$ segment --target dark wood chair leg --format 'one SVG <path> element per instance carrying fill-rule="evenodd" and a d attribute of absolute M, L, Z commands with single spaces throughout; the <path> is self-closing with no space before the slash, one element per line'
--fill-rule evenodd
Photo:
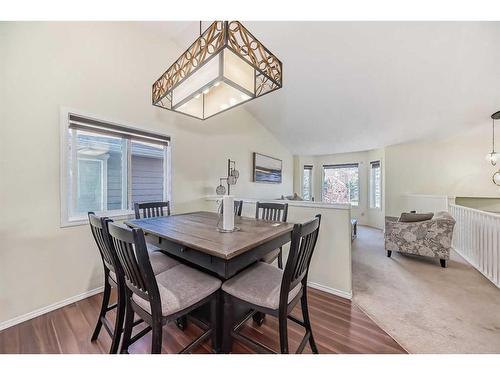
<path fill-rule="evenodd" d="M 224 309 L 223 326 L 222 345 L 221 349 L 222 353 L 230 353 L 232 349 L 232 335 L 231 335 L 233 328 L 233 303 L 232 299 L 230 295 L 224 292 Z"/>
<path fill-rule="evenodd" d="M 287 318 L 286 311 L 282 312 L 280 310 L 279 319 L 279 325 L 280 345 L 281 353 L 284 354 L 288 354 L 288 347 L 287 322 Z"/>
<path fill-rule="evenodd" d="M 122 337 L 122 342 L 120 350 L 120 353 L 124 354 L 128 354 L 128 350 L 130 343 L 132 332 L 134 320 L 134 312 L 130 304 L 129 299 L 132 296 L 126 295 L 125 310 L 125 320 L 123 332 Z"/>
<path fill-rule="evenodd" d="M 162 331 L 163 327 L 161 321 L 161 317 L 157 317 L 153 316 L 152 333 L 152 341 L 151 354 L 161 354 L 162 344 Z"/>
<path fill-rule="evenodd" d="M 221 349 L 220 345 L 219 324 L 219 300 L 220 302 L 219 295 L 220 292 L 217 292 L 214 297 L 210 303 L 210 315 L 211 325 L 210 329 L 212 330 L 211 334 L 212 348 L 215 353 L 220 353 Z"/>
<path fill-rule="evenodd" d="M 280 251 L 278 257 L 278 267 L 279 269 L 283 269 L 283 264 L 282 253 L 282 249 L 280 246 Z"/>
<path fill-rule="evenodd" d="M 447 261 L 444 259 L 440 259 L 440 264 L 442 268 L 446 268 L 447 266 Z"/>
<path fill-rule="evenodd" d="M 115 324 L 114 329 L 111 348 L 110 349 L 110 354 L 117 354 L 118 352 L 121 339 L 123 331 L 124 318 L 126 306 L 125 305 L 125 295 L 122 287 L 118 286 L 117 288 L 118 292 L 117 303 Z"/>
<path fill-rule="evenodd" d="M 98 318 L 97 323 L 91 338 L 91 341 L 95 341 L 97 338 L 100 332 L 102 325 L 102 318 L 104 318 L 109 303 L 111 291 L 111 286 L 109 283 L 108 278 L 108 274 L 109 273 L 105 272 L 105 280 L 103 298 L 100 312 Z"/>
<path fill-rule="evenodd" d="M 387 250 L 387 257 L 391 257 L 392 251 L 391 250 Z"/>
<path fill-rule="evenodd" d="M 307 297 L 307 290 L 305 286 L 304 288 L 303 295 L 301 299 L 301 307 L 303 318 L 304 324 L 306 329 L 310 334 L 309 341 L 311 349 L 314 354 L 318 354 L 319 353 L 313 336 L 312 328 L 309 315 Z"/>

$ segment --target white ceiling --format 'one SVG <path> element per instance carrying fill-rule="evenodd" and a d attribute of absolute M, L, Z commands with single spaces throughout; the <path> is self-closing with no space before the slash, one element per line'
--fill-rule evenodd
<path fill-rule="evenodd" d="M 365 150 L 416 140 L 446 136 L 471 127 L 489 123 L 489 115 L 500 108 L 500 22 L 475 23 L 471 22 L 243 22 L 251 32 L 283 62 L 284 72 L 282 89 L 246 104 L 234 110 L 248 110 L 295 154 L 313 155 Z M 164 31 L 176 44 L 187 48 L 197 35 L 199 22 L 163 22 L 148 26 Z M 206 122 L 217 121 L 217 116 Z"/>

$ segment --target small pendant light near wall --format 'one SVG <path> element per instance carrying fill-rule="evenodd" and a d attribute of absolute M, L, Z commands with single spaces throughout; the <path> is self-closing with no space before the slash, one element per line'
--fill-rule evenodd
<path fill-rule="evenodd" d="M 488 161 L 494 166 L 496 165 L 499 160 L 500 162 L 500 156 L 495 150 L 495 120 L 496 120 L 500 119 L 500 111 L 498 111 L 491 115 L 492 121 L 492 152 L 487 154 L 486 159 Z"/>
<path fill-rule="evenodd" d="M 194 42 L 167 70 L 153 85 L 152 94 L 152 105 L 203 120 L 239 105 L 279 89 L 282 87 L 282 62 L 272 53 L 238 21 L 215 21 L 202 34 L 200 26 L 200 35 Z"/>

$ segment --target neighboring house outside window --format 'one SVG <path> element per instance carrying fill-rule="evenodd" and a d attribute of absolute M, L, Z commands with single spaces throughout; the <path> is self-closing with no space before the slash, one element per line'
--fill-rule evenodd
<path fill-rule="evenodd" d="M 61 182 L 61 222 L 63 226 L 84 222 L 88 211 L 93 211 L 105 216 L 122 216 L 132 214 L 133 203 L 170 200 L 170 172 L 168 156 L 169 152 L 169 137 L 86 117 L 67 112 L 63 117 L 62 132 L 62 176 L 64 181 Z"/>
<path fill-rule="evenodd" d="M 326 203 L 333 203 L 344 204 L 349 203 L 354 206 L 359 206 L 359 166 L 356 162 L 349 164 L 325 165 L 323 167 L 323 178 L 322 201 Z"/>
<path fill-rule="evenodd" d="M 371 161 L 370 164 L 370 208 L 379 209 L 381 208 L 382 194 L 381 168 L 381 161 Z"/>
<path fill-rule="evenodd" d="M 303 200 L 313 200 L 313 166 L 311 165 L 304 165 L 303 170 L 302 196 Z"/>

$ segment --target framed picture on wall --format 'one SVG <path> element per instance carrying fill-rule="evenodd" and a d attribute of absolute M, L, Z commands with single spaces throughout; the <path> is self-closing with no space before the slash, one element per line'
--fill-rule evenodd
<path fill-rule="evenodd" d="M 256 182 L 271 183 L 280 184 L 282 181 L 282 160 L 261 154 L 254 152 L 253 157 L 253 181 Z"/>

